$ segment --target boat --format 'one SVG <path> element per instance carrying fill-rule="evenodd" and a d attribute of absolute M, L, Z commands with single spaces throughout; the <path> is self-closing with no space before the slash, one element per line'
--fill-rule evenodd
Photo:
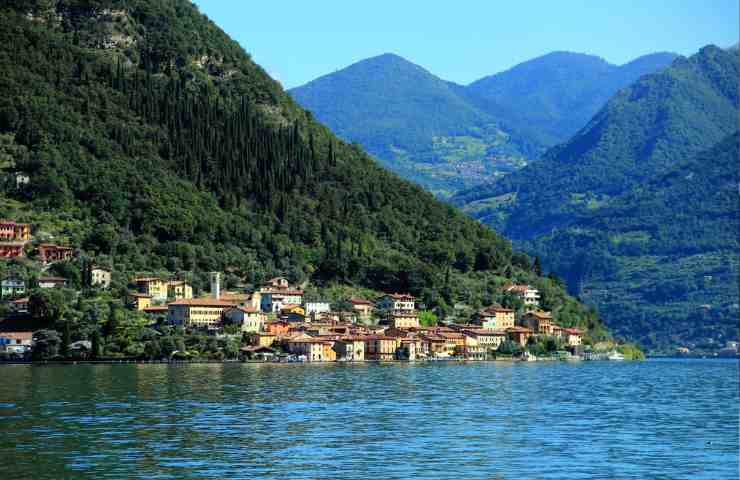
<path fill-rule="evenodd" d="M 608 356 L 607 359 L 610 361 L 622 361 L 625 359 L 624 355 L 616 351 L 612 351 Z"/>

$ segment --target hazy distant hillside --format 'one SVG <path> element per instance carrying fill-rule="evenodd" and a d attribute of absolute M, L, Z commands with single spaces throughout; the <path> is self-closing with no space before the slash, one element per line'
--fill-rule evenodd
<path fill-rule="evenodd" d="M 679 58 L 667 69 L 648 75 L 616 94 L 589 123 L 568 142 L 551 149 L 541 160 L 489 186 L 462 193 L 454 199 L 472 215 L 517 239 L 532 252 L 542 255 L 544 265 L 569 279 L 571 289 L 598 305 L 612 327 L 655 347 L 668 340 L 702 342 L 727 334 L 721 320 L 731 315 L 731 306 L 737 303 L 737 290 L 733 282 L 737 269 L 737 137 L 727 138 L 738 130 L 738 55 L 709 45 L 690 58 Z M 714 278 L 718 283 L 705 287 L 704 275 Z"/>
<path fill-rule="evenodd" d="M 554 52 L 523 63 L 507 71 L 478 80 L 467 87 L 465 91 L 469 99 L 483 110 L 500 120 L 504 125 L 541 147 L 549 147 L 566 140 L 584 126 L 620 88 L 626 87 L 643 75 L 654 72 L 669 65 L 677 55 L 669 53 L 658 53 L 641 57 L 622 66 L 613 65 L 596 56 L 566 52 Z"/>
<path fill-rule="evenodd" d="M 554 53 L 522 64 L 506 72 L 482 79 L 467 87 L 445 81 L 403 58 L 389 54 L 365 60 L 289 91 L 292 96 L 344 139 L 360 143 L 389 168 L 442 196 L 495 179 L 512 172 L 538 157 L 548 147 L 562 141 L 588 121 L 611 95 L 643 74 L 655 71 L 667 65 L 673 58 L 673 54 L 658 54 L 642 57 L 622 67 L 612 65 L 597 57 L 571 53 Z"/>
<path fill-rule="evenodd" d="M 501 131 L 494 120 L 457 94 L 453 85 L 437 77 L 420 67 L 396 55 L 386 54 L 359 62 L 344 69 L 322 77 L 290 91 L 291 95 L 342 138 L 361 144 L 391 169 L 435 192 L 452 191 L 474 184 L 473 178 L 489 178 L 499 170 L 509 171 L 519 165 L 520 154 L 516 146 L 511 144 L 505 132 Z"/>

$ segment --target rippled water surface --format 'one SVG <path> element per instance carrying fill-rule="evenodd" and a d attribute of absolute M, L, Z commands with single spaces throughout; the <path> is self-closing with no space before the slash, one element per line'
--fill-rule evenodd
<path fill-rule="evenodd" d="M 460 364 L 276 365 L 236 364 L 232 365 L 0 366 L 0 459 L 9 478 L 289 478 L 395 479 L 400 478 L 677 478 L 738 479 L 738 362 L 732 361 L 665 360 L 636 363 L 599 362 L 510 364 L 501 362 Z"/>

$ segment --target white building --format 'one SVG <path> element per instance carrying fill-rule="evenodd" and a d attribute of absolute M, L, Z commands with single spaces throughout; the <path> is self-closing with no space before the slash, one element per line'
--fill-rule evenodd
<path fill-rule="evenodd" d="M 111 281 L 111 271 L 108 269 L 96 266 L 91 269 L 91 285 L 95 286 L 99 286 L 103 288 L 109 288 Z"/>
<path fill-rule="evenodd" d="M 291 305 L 301 305 L 303 302 L 303 291 L 299 290 L 292 290 L 289 289 L 285 290 L 262 292 L 261 299 L 261 308 L 263 312 L 280 312 L 284 306 Z"/>
<path fill-rule="evenodd" d="M 43 289 L 49 289 L 54 288 L 60 286 L 66 286 L 68 281 L 64 278 L 58 277 L 39 277 L 38 282 L 39 287 Z"/>
<path fill-rule="evenodd" d="M 389 294 L 382 297 L 376 304 L 378 310 L 396 312 L 413 312 L 415 309 L 415 297 L 409 294 Z"/>
<path fill-rule="evenodd" d="M 323 313 L 327 313 L 331 311 L 331 306 L 329 302 L 319 301 L 314 302 L 305 302 L 305 311 L 307 316 L 318 315 Z"/>
<path fill-rule="evenodd" d="M 509 285 L 505 287 L 505 291 L 513 293 L 523 300 L 525 307 L 540 307 L 540 294 L 538 290 L 529 285 Z"/>
<path fill-rule="evenodd" d="M 265 319 L 265 314 L 258 309 L 256 309 L 250 306 L 244 307 L 240 306 L 226 310 L 223 315 L 223 320 L 224 324 L 239 325 L 242 332 L 248 332 L 257 333 L 263 330 Z"/>

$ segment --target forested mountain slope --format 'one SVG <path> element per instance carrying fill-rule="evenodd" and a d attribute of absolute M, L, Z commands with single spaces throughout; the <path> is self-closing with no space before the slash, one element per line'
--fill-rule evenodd
<path fill-rule="evenodd" d="M 512 251 L 510 242 L 450 207 L 435 201 L 432 195 L 386 171 L 357 146 L 346 145 L 299 107 L 243 50 L 186 0 L 66 0 L 54 1 L 5 1 L 0 8 L 0 128 L 4 184 L 0 216 L 32 223 L 36 241 L 47 239 L 79 247 L 86 256 L 113 265 L 117 274 L 140 271 L 188 272 L 202 278 L 210 271 L 226 271 L 234 281 L 252 283 L 274 274 L 286 274 L 292 281 L 341 282 L 387 291 L 409 291 L 443 310 L 460 300 L 476 306 L 495 300 L 501 285 L 511 280 L 535 283 L 545 291 L 546 303 L 564 323 L 600 330 L 599 319 L 565 294 L 558 282 L 536 276 L 527 257 Z M 29 184 L 16 183 L 16 172 L 30 177 Z"/>

